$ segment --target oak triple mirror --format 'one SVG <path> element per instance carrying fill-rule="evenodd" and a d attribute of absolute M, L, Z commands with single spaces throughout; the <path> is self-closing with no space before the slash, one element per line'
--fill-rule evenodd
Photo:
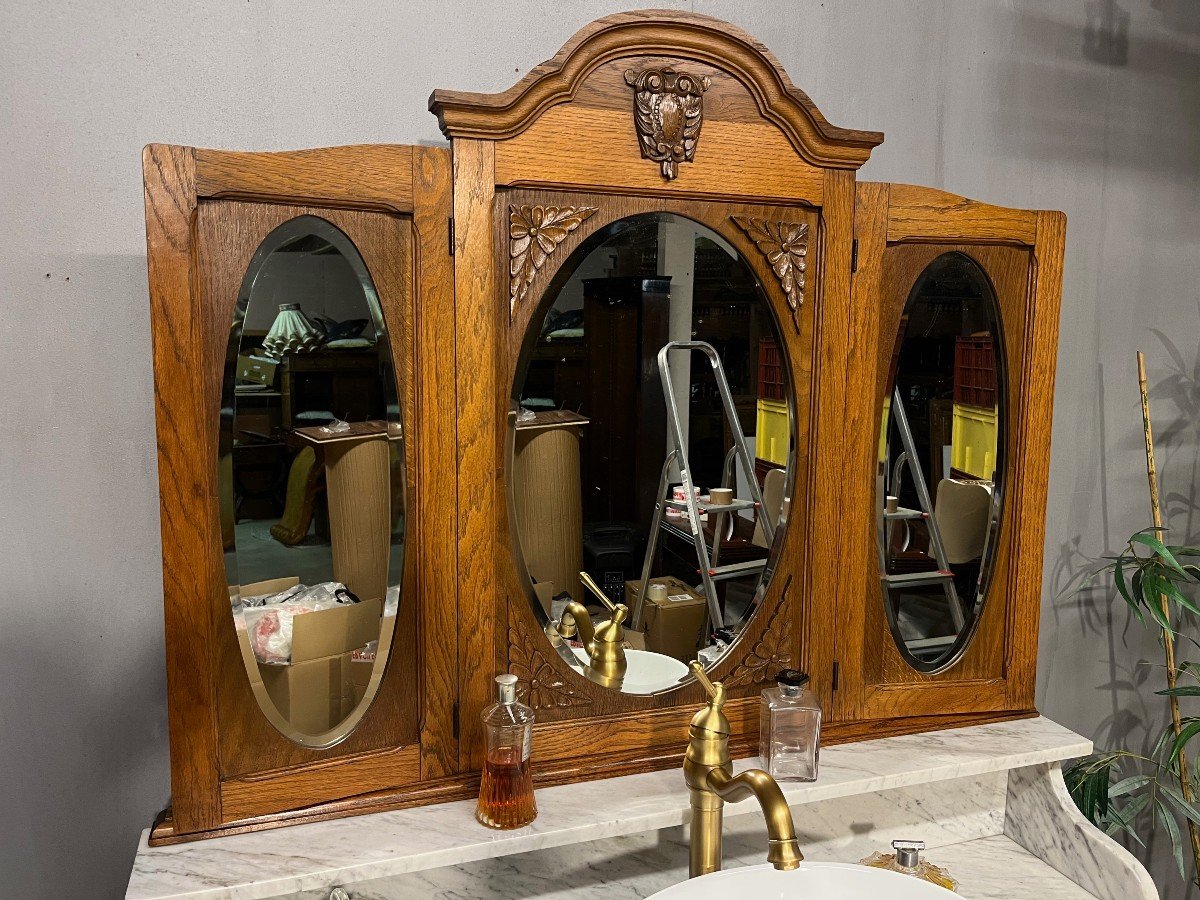
<path fill-rule="evenodd" d="M 559 655 L 582 676 L 626 693 L 647 694 L 668 690 L 689 678 L 688 662 L 697 658 L 708 667 L 720 659 L 753 617 L 764 594 L 787 521 L 792 474 L 791 382 L 773 312 L 750 268 L 721 235 L 685 217 L 667 213 L 645 213 L 618 220 L 585 240 L 556 272 L 531 322 L 514 383 L 511 415 L 510 516 L 534 611 Z M 513 209 L 512 239 L 526 237 L 520 209 Z"/>
<path fill-rule="evenodd" d="M 877 521 L 881 591 L 891 632 L 905 660 L 921 672 L 935 672 L 955 664 L 969 641 L 986 597 L 1001 508 L 1004 434 L 1004 358 L 997 301 L 990 282 L 979 265 L 963 253 L 952 252 L 935 259 L 918 277 L 903 307 L 884 392 L 877 474 Z"/>
<path fill-rule="evenodd" d="M 222 415 L 220 467 L 222 530 L 232 613 L 248 678 L 263 714 L 286 736 L 308 747 L 329 747 L 349 734 L 373 699 L 385 666 L 399 599 L 405 535 L 404 466 L 401 420 L 387 332 L 370 273 L 349 238 L 325 219 L 302 215 L 275 228 L 255 253 L 240 289 L 226 359 Z"/>

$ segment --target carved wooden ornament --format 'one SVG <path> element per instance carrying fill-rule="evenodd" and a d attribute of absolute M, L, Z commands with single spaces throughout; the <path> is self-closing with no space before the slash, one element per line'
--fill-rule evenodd
<path fill-rule="evenodd" d="M 523 301 L 537 272 L 568 234 L 599 209 L 595 207 L 512 205 L 510 209 L 510 314 Z"/>
<path fill-rule="evenodd" d="M 634 90 L 634 120 L 642 156 L 659 163 L 664 177 L 670 181 L 678 175 L 678 163 L 692 161 L 703 121 L 703 93 L 712 85 L 709 76 L 698 76 L 668 68 L 625 71 L 625 80 Z"/>
<path fill-rule="evenodd" d="M 541 634 L 531 634 L 524 625 L 510 598 L 508 602 L 508 645 L 509 671 L 518 677 L 517 692 L 519 697 L 534 710 L 584 706 L 591 705 L 591 699 L 568 686 L 541 652 L 546 637 Z"/>
<path fill-rule="evenodd" d="M 791 645 L 791 630 L 787 610 L 787 599 L 790 592 L 791 580 L 790 574 L 772 610 L 762 634 L 742 661 L 738 663 L 723 681 L 726 686 L 771 682 L 775 673 L 790 666 L 792 662 Z M 765 614 L 761 609 L 759 615 Z"/>
<path fill-rule="evenodd" d="M 808 224 L 781 222 L 752 217 L 730 216 L 731 220 L 753 240 L 756 246 L 767 258 L 784 291 L 794 324 L 799 328 L 799 311 L 802 305 L 805 284 Z"/>

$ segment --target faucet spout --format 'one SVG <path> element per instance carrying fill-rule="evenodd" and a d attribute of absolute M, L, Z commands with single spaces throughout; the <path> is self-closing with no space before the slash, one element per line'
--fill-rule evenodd
<path fill-rule="evenodd" d="M 736 802 L 753 796 L 757 799 L 764 814 L 768 835 L 768 850 L 767 861 L 779 870 L 792 870 L 798 867 L 803 857 L 796 834 L 792 814 L 781 789 L 776 781 L 766 772 L 760 769 L 747 770 L 732 777 L 724 767 L 710 770 L 707 779 L 709 789 L 724 801 Z"/>
<path fill-rule="evenodd" d="M 792 814 L 781 788 L 768 772 L 756 768 L 732 775 L 729 745 L 730 724 L 723 711 L 725 693 L 723 684 L 710 682 L 700 662 L 693 662 L 690 667 L 710 697 L 709 703 L 694 716 L 689 731 L 689 742 L 683 765 L 684 779 L 689 789 L 692 816 L 689 844 L 689 872 L 691 878 L 721 870 L 722 861 L 723 806 L 726 801 L 735 802 L 754 796 L 763 810 L 768 832 L 768 861 L 778 870 L 796 870 L 803 858 L 796 835 Z"/>

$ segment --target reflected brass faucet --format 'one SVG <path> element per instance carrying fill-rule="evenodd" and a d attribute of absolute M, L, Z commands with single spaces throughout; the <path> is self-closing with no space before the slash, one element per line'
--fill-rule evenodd
<path fill-rule="evenodd" d="M 600 683 L 619 686 L 627 669 L 627 661 L 624 648 L 625 638 L 623 623 L 629 616 L 629 608 L 624 604 L 613 604 L 586 572 L 580 572 L 581 581 L 604 603 L 610 614 L 610 620 L 594 627 L 590 616 L 583 604 L 573 600 L 568 603 L 555 629 L 562 638 L 573 638 L 577 632 L 588 655 L 590 668 Z"/>
<path fill-rule="evenodd" d="M 761 769 L 748 770 L 733 776 L 728 746 L 730 725 L 722 709 L 725 697 L 723 684 L 710 682 L 699 661 L 692 661 L 691 668 L 710 696 L 710 702 L 694 716 L 689 729 L 689 742 L 684 763 L 684 776 L 689 789 L 692 814 L 690 840 L 690 878 L 720 870 L 722 866 L 722 844 L 723 808 L 725 801 L 737 802 L 752 795 L 757 798 L 765 816 L 768 834 L 767 861 L 780 870 L 796 869 L 803 859 L 796 836 L 792 815 L 781 789 L 772 776 Z"/>

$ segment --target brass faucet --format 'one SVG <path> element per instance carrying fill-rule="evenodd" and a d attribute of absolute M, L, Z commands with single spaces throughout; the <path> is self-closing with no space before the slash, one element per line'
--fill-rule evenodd
<path fill-rule="evenodd" d="M 586 607 L 580 602 L 573 600 L 568 603 L 555 629 L 559 636 L 566 639 L 574 637 L 577 632 L 589 657 L 588 666 L 597 681 L 610 686 L 619 686 L 627 669 L 627 661 L 624 648 L 625 638 L 623 623 L 629 616 L 629 608 L 624 604 L 613 604 L 586 572 L 580 572 L 581 581 L 604 603 L 610 614 L 608 621 L 594 627 Z"/>
<path fill-rule="evenodd" d="M 765 816 L 768 834 L 767 861 L 780 870 L 796 869 L 803 859 L 796 836 L 792 815 L 782 791 L 773 777 L 761 769 L 748 770 L 733 776 L 728 745 L 730 724 L 722 709 L 725 698 L 723 683 L 710 681 L 699 661 L 692 661 L 691 668 L 710 696 L 710 702 L 694 716 L 689 729 L 689 742 L 684 763 L 684 776 L 689 789 L 692 814 L 690 838 L 690 878 L 720 870 L 722 866 L 722 845 L 723 807 L 725 801 L 737 802 L 753 795 L 757 798 Z"/>

